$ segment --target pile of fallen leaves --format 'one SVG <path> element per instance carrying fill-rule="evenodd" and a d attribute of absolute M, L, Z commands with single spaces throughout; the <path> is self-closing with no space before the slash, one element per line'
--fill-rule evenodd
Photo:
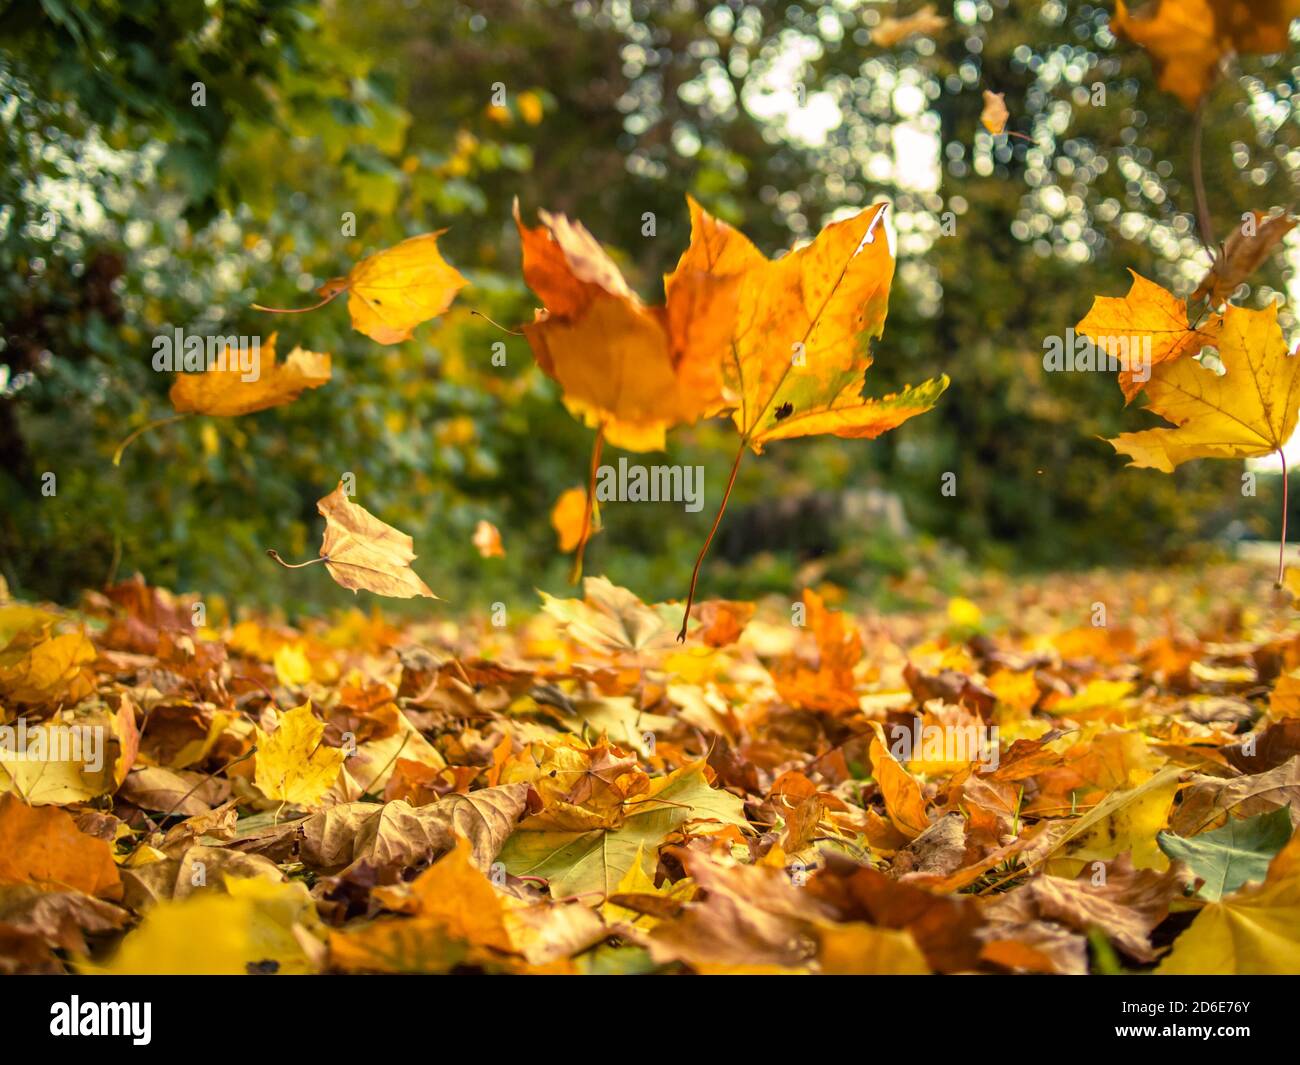
<path fill-rule="evenodd" d="M 77 612 L 0 600 L 0 970 L 108 972 L 815 972 L 1300 972 L 1300 618 L 1258 571 L 1243 565 L 1184 577 L 1108 574 L 1023 583 L 992 579 L 918 614 L 853 616 L 830 586 L 792 603 L 703 602 L 679 645 L 680 604 L 648 605 L 602 578 L 586 579 L 583 600 L 544 597 L 540 611 L 516 629 L 441 619 L 399 624 L 359 611 L 294 627 L 269 617 L 210 622 L 201 604 L 131 580 L 86 596 Z M 75 726 L 103 744 L 60 745 Z"/>

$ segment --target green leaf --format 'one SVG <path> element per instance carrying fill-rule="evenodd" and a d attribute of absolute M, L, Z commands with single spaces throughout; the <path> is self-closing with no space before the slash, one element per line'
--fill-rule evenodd
<path fill-rule="evenodd" d="M 1216 901 L 1250 881 L 1263 882 L 1272 859 L 1288 841 L 1292 832 L 1289 809 L 1282 807 L 1271 812 L 1246 819 L 1231 819 L 1222 827 L 1187 839 L 1164 831 L 1158 834 L 1157 843 L 1169 858 L 1183 860 L 1204 883 L 1197 894 L 1204 899 Z"/>

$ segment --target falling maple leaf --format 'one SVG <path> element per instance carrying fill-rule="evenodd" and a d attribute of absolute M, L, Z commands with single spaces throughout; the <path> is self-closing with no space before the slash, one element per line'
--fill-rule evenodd
<path fill-rule="evenodd" d="M 229 344 L 212 367 L 201 373 L 183 373 L 178 375 L 168 394 L 176 415 L 148 423 L 127 436 L 114 452 L 113 463 L 119 465 L 126 447 L 145 432 L 191 415 L 234 417 L 286 405 L 296 400 L 305 390 L 319 388 L 331 380 L 331 356 L 295 347 L 281 364 L 276 361 L 276 334 L 271 334 L 263 353 L 260 348 L 255 370 L 250 374 L 245 371 L 233 344 Z"/>
<path fill-rule="evenodd" d="M 1145 387 L 1149 410 L 1175 426 L 1122 434 L 1109 441 L 1117 452 L 1131 457 L 1130 465 L 1170 473 L 1183 462 L 1202 457 L 1238 459 L 1276 453 L 1282 457 L 1285 484 L 1285 456 L 1281 449 L 1295 431 L 1300 403 L 1300 359 L 1289 354 L 1278 323 L 1276 304 L 1257 311 L 1229 305 L 1218 333 L 1217 348 L 1222 374 L 1193 358 L 1181 357 L 1157 365 Z M 1278 582 L 1283 580 L 1286 531 L 1284 495 Z"/>
<path fill-rule="evenodd" d="M 515 221 L 521 237 L 524 279 L 545 305 L 523 329 L 539 367 L 561 386 L 565 407 L 596 430 L 587 487 L 587 505 L 577 542 L 571 582 L 578 582 L 595 502 L 595 481 L 604 442 L 633 451 L 663 450 L 667 429 L 717 412 L 725 403 L 719 362 L 734 313 L 738 278 L 717 275 L 682 264 L 665 279 L 665 305 L 646 306 L 629 286 L 615 263 L 584 226 L 563 216 L 540 210 L 541 226 L 525 227 L 515 202 Z"/>
<path fill-rule="evenodd" d="M 892 47 L 915 36 L 930 37 L 948 26 L 948 19 L 937 15 L 933 4 L 927 4 L 910 15 L 900 18 L 890 16 L 883 19 L 871 32 L 872 43 L 884 48 Z"/>
<path fill-rule="evenodd" d="M 212 368 L 203 373 L 178 375 L 168 395 L 177 412 L 228 417 L 238 416 L 284 405 L 296 400 L 303 391 L 320 387 L 331 379 L 331 356 L 295 347 L 281 364 L 276 362 L 276 334 L 272 334 L 265 346 L 257 377 L 246 381 L 237 360 L 232 358 L 224 368 Z"/>
<path fill-rule="evenodd" d="M 438 598 L 409 566 L 416 558 L 411 537 L 382 521 L 348 498 L 342 480 L 334 492 L 318 501 L 318 511 L 327 520 L 319 559 L 297 564 L 285 563 L 273 549 L 267 553 L 286 568 L 298 568 L 322 560 L 335 581 L 343 587 L 355 591 L 363 589 L 394 598 L 428 597 Z"/>
<path fill-rule="evenodd" d="M 273 313 L 304 313 L 325 305 L 344 292 L 349 293 L 348 308 L 353 328 L 381 344 L 397 344 L 410 338 L 416 326 L 445 312 L 467 280 L 442 258 L 436 242 L 446 229 L 406 239 L 392 247 L 373 254 L 359 261 L 346 276 L 330 280 L 317 289 L 322 301 L 311 307 L 293 310 L 274 309 L 254 304 L 256 309 Z"/>
<path fill-rule="evenodd" d="M 539 367 L 562 386 L 565 405 L 615 446 L 638 451 L 663 449 L 666 429 L 716 411 L 722 401 L 717 334 L 726 327 L 735 298 L 735 283 L 680 267 L 665 282 L 666 306 L 647 307 L 631 289 L 615 263 L 585 227 L 562 216 L 539 210 L 541 226 L 525 227 L 516 202 L 515 217 L 522 242 L 524 279 L 546 305 L 524 329 Z"/>
<path fill-rule="evenodd" d="M 1146 375 L 1156 367 L 1198 353 L 1203 347 L 1217 343 L 1223 322 L 1217 314 L 1194 326 L 1190 324 L 1188 301 L 1178 299 L 1162 287 L 1130 270 L 1133 280 L 1128 294 L 1123 298 L 1096 296 L 1088 313 L 1076 326 L 1077 331 L 1093 339 L 1119 365 L 1118 380 L 1128 403 L 1146 386 Z"/>
<path fill-rule="evenodd" d="M 893 242 L 884 225 L 887 205 L 880 204 L 827 226 L 813 242 L 775 261 L 768 261 L 738 230 L 712 217 L 691 199 L 692 239 L 676 270 L 740 278 L 736 313 L 723 362 L 723 379 L 731 396 L 732 418 L 741 440 L 715 523 L 696 561 L 679 638 L 684 641 L 700 567 L 724 512 L 746 448 L 759 454 L 770 441 L 819 434 L 871 439 L 932 408 L 949 383 L 946 375 L 882 398 L 863 397 L 863 376 L 873 362 L 869 341 L 882 335 L 894 265 Z"/>
<path fill-rule="evenodd" d="M 480 520 L 476 526 L 472 539 L 473 546 L 477 549 L 481 558 L 505 557 L 506 553 L 502 544 L 501 535 L 496 526 L 485 520 Z"/>

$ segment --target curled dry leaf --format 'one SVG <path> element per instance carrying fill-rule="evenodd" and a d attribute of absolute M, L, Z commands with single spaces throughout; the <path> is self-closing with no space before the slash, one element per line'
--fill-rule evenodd
<path fill-rule="evenodd" d="M 276 334 L 272 334 L 259 356 L 259 362 L 251 378 L 243 369 L 232 344 L 226 349 L 225 363 L 202 372 L 179 374 L 169 393 L 170 402 L 178 413 L 234 417 L 285 405 L 297 399 L 304 390 L 322 387 L 331 378 L 331 357 L 327 354 L 312 352 L 296 346 L 281 364 L 276 361 Z"/>
<path fill-rule="evenodd" d="M 327 520 L 320 556 L 333 579 L 343 587 L 355 591 L 364 589 L 385 596 L 397 598 L 425 597 L 438 598 L 409 565 L 416 558 L 411 537 L 377 518 L 364 508 L 349 499 L 341 482 L 334 492 L 318 501 L 318 511 Z M 274 551 L 268 551 L 272 557 L 290 568 L 298 568 L 282 562 Z"/>
<path fill-rule="evenodd" d="M 1208 299 L 1211 305 L 1217 307 L 1225 303 L 1240 285 L 1246 281 L 1265 261 L 1272 251 L 1298 223 L 1287 213 L 1268 216 L 1260 212 L 1249 212 L 1248 218 L 1235 228 L 1223 246 L 1222 251 L 1193 294 L 1192 300 Z"/>
<path fill-rule="evenodd" d="M 871 42 L 883 48 L 889 48 L 906 41 L 915 36 L 931 37 L 947 27 L 949 20 L 938 15 L 933 4 L 927 4 L 910 15 L 900 18 L 891 16 L 883 19 L 871 32 Z"/>
<path fill-rule="evenodd" d="M 505 557 L 506 553 L 503 546 L 500 532 L 494 524 L 481 519 L 477 524 L 472 539 L 472 543 L 482 558 Z"/>
<path fill-rule="evenodd" d="M 1009 113 L 1004 100 L 1004 94 L 983 90 L 983 107 L 980 117 L 981 123 L 988 132 L 994 136 L 999 136 L 1004 132 L 1009 118 Z"/>

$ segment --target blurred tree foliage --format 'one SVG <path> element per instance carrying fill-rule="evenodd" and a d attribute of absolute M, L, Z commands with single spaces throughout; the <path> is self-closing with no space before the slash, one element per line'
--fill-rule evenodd
<path fill-rule="evenodd" d="M 1023 566 L 1166 561 L 1233 523 L 1265 535 L 1276 518 L 1265 481 L 1259 498 L 1242 498 L 1238 463 L 1191 463 L 1173 476 L 1126 469 L 1100 437 L 1147 424 L 1106 374 L 1045 374 L 1043 337 L 1064 334 L 1099 294 L 1123 295 L 1129 268 L 1188 293 L 1208 262 L 1196 234 L 1191 176 L 1192 117 L 1156 88 L 1147 56 L 1109 34 L 1107 9 L 1057 0 L 957 0 L 945 31 L 884 50 L 869 35 L 893 5 L 844 0 L 817 3 L 591 0 L 425 0 L 381 5 L 355 0 L 41 0 L 0 7 L 0 453 L 0 570 L 16 590 L 59 597 L 136 568 L 156 582 L 293 608 L 351 601 L 315 572 L 271 569 L 264 548 L 309 558 L 319 545 L 314 502 L 350 470 L 362 505 L 415 535 L 421 572 L 441 595 L 480 611 L 497 600 L 532 608 L 531 585 L 563 581 L 547 514 L 558 493 L 582 480 L 591 435 L 566 414 L 521 339 L 469 314 L 472 309 L 510 326 L 531 316 L 533 300 L 521 283 L 510 203 L 570 212 L 613 250 L 636 288 L 651 299 L 688 240 L 686 192 L 745 230 L 770 255 L 813 235 L 832 216 L 888 197 L 894 203 L 900 260 L 888 325 L 867 385 L 875 393 L 943 371 L 954 383 L 936 411 L 875 442 L 793 441 L 744 466 L 706 593 L 751 594 L 818 574 L 865 588 L 911 573 L 938 580 L 954 547 L 982 562 Z M 195 419 L 145 433 L 115 469 L 108 459 L 126 433 L 167 412 L 168 379 L 150 369 L 151 338 L 178 325 L 191 332 L 252 333 L 335 354 L 335 380 L 288 407 L 234 420 Z M 1248 57 L 1208 100 L 1203 171 L 1220 240 L 1245 210 L 1293 203 L 1300 166 L 1296 57 Z M 276 319 L 249 305 L 305 306 L 316 286 L 376 248 L 445 225 L 444 252 L 472 281 L 450 313 L 399 347 L 380 347 L 350 331 L 342 305 Z M 674 433 L 669 461 L 707 466 L 705 511 L 609 505 L 587 565 L 654 598 L 680 596 L 719 497 L 736 439 L 724 423 Z M 1004 92 L 1018 138 L 991 138 L 978 123 L 983 88 Z M 889 533 L 863 489 L 899 493 L 916 536 Z M 481 561 L 468 541 L 480 517 L 502 528 L 508 558 Z M 1257 275 L 1247 303 L 1269 301 L 1285 286 L 1276 259 Z M 42 473 L 57 474 L 57 496 L 42 496 Z M 944 473 L 956 473 L 956 497 L 939 492 Z"/>

